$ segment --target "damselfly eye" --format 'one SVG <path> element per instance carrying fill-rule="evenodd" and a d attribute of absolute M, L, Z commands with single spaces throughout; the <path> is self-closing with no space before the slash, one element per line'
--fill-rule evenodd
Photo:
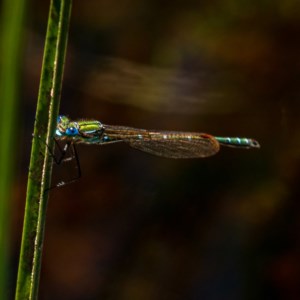
<path fill-rule="evenodd" d="M 70 127 L 66 129 L 66 135 L 73 136 L 78 135 L 79 133 L 77 128 L 73 127 Z"/>

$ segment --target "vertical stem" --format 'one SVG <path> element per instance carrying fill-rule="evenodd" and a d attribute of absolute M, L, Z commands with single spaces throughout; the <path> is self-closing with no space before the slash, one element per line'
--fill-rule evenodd
<path fill-rule="evenodd" d="M 47 189 L 49 188 L 50 184 L 52 168 L 52 160 L 49 149 L 53 149 L 54 145 L 53 139 L 59 107 L 60 96 L 69 24 L 72 2 L 71 0 L 52 0 L 50 7 L 43 62 L 34 130 L 28 180 L 25 212 L 23 230 L 22 241 L 19 265 L 16 292 L 16 299 L 37 299 L 38 290 L 41 266 L 41 261 L 48 197 Z"/>

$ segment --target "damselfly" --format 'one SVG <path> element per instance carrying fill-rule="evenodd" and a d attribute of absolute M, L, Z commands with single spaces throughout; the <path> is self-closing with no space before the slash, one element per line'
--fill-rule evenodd
<path fill-rule="evenodd" d="M 61 162 L 70 146 L 77 163 L 79 173 L 76 179 L 81 175 L 80 167 L 75 144 L 91 144 L 104 145 L 114 143 L 123 142 L 134 148 L 150 154 L 167 158 L 181 159 L 188 158 L 195 158 L 208 157 L 217 153 L 220 149 L 220 145 L 224 146 L 249 149 L 252 148 L 260 148 L 259 144 L 256 140 L 248 138 L 232 137 L 222 137 L 214 136 L 204 133 L 154 130 L 139 129 L 130 127 L 110 125 L 106 125 L 96 120 L 84 120 L 72 121 L 67 116 L 62 115 L 58 117 L 55 138 L 58 141 L 64 141 L 66 144 L 62 151 L 62 157 L 57 161 Z"/>
<path fill-rule="evenodd" d="M 70 144 L 94 144 L 103 145 L 120 142 L 124 142 L 132 147 L 151 154 L 168 158 L 196 158 L 212 156 L 219 151 L 220 145 L 238 148 L 260 148 L 259 144 L 256 140 L 248 138 L 230 137 L 222 137 L 214 136 L 204 133 L 153 130 L 139 129 L 130 127 L 110 125 L 106 125 L 96 120 L 84 120 L 72 121 L 67 117 L 62 115 L 58 117 L 55 139 L 65 141 Z"/>

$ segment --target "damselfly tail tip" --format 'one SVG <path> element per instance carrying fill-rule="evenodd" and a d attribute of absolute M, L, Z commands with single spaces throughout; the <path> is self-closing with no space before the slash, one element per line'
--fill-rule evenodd
<path fill-rule="evenodd" d="M 259 142 L 254 139 L 250 139 L 250 143 L 249 143 L 252 148 L 260 148 L 261 147 L 259 143 Z"/>

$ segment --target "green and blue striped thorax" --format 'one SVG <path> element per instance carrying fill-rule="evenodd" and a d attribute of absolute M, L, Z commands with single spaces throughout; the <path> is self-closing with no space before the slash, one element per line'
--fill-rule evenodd
<path fill-rule="evenodd" d="M 96 120 L 84 120 L 72 121 L 67 117 L 62 115 L 58 117 L 55 138 L 58 140 L 63 140 L 69 143 L 102 144 L 102 145 L 119 142 L 123 142 L 134 148 L 151 154 L 168 158 L 192 158 L 207 157 L 215 154 L 219 151 L 220 145 L 238 148 L 260 148 L 259 143 L 254 139 L 234 137 L 223 137 L 213 136 L 205 133 L 172 131 L 152 130 L 141 129 L 123 126 L 109 125 L 105 125 Z"/>
<path fill-rule="evenodd" d="M 100 139 L 103 134 L 104 129 L 102 123 L 98 121 L 93 120 L 89 120 L 71 121 L 67 116 L 59 115 L 57 121 L 57 126 L 55 135 L 57 139 L 64 140 L 72 141 L 78 143 L 94 143 Z"/>

